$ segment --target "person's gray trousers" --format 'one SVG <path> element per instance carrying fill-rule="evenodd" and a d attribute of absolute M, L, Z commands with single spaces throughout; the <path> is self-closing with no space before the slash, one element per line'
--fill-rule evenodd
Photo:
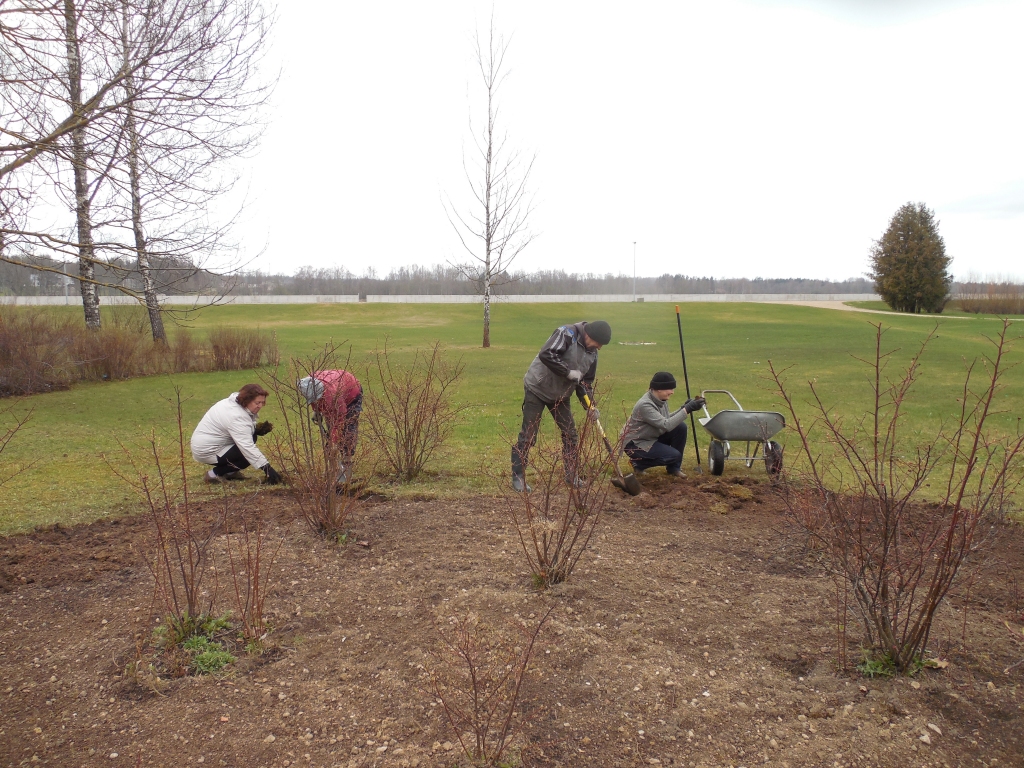
<path fill-rule="evenodd" d="M 570 401 L 568 397 L 553 404 L 545 402 L 524 386 L 524 398 L 522 407 L 523 417 L 522 427 L 516 445 L 512 448 L 511 461 L 513 474 L 524 478 L 530 450 L 536 442 L 537 433 L 544 409 L 550 410 L 562 437 L 562 445 L 566 476 L 575 478 L 576 472 L 578 436 L 572 414 Z"/>

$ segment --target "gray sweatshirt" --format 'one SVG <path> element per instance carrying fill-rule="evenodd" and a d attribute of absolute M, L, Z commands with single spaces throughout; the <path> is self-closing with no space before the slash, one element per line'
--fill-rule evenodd
<path fill-rule="evenodd" d="M 587 349 L 583 342 L 586 322 L 580 322 L 559 327 L 549 338 L 533 361 L 524 378 L 524 386 L 545 403 L 553 404 L 568 397 L 574 390 L 581 401 L 584 393 L 591 395 L 596 374 L 598 351 Z M 584 374 L 579 387 L 567 377 L 570 370 L 577 370 Z"/>
<path fill-rule="evenodd" d="M 624 445 L 631 441 L 644 450 L 649 450 L 661 435 L 673 429 L 685 421 L 687 414 L 683 406 L 670 414 L 667 402 L 658 399 L 649 389 L 637 402 L 627 423 L 622 432 L 622 441 Z"/>

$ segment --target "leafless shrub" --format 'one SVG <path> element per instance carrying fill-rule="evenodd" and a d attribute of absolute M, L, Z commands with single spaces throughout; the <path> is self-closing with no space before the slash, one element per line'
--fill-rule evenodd
<path fill-rule="evenodd" d="M 422 472 L 427 462 L 441 451 L 457 426 L 460 415 L 467 407 L 455 405 L 453 399 L 455 387 L 465 368 L 463 360 L 450 361 L 439 340 L 427 349 L 416 349 L 409 364 L 398 363 L 394 349 L 389 348 L 389 339 L 385 338 L 383 347 L 375 348 L 366 379 L 379 379 L 380 387 L 368 393 L 365 417 L 367 433 L 394 476 L 403 481 L 413 480 Z"/>
<path fill-rule="evenodd" d="M 68 316 L 63 318 L 36 308 L 19 309 L 0 303 L 0 396 L 23 395 L 65 388 L 76 378 L 69 351 L 73 339 L 74 323 Z"/>
<path fill-rule="evenodd" d="M 114 473 L 140 495 L 153 530 L 154 540 L 144 551 L 144 560 L 154 579 L 156 594 L 168 619 L 174 642 L 190 637 L 212 613 L 217 594 L 216 572 L 210 554 L 211 544 L 223 527 L 223 514 L 210 521 L 203 520 L 197 513 L 189 493 L 188 472 L 190 461 L 186 456 L 188 442 L 184 431 L 181 390 L 176 388 L 174 399 L 170 401 L 176 410 L 177 442 L 172 465 L 168 465 L 155 430 L 148 439 L 149 466 L 141 466 L 129 448 L 121 443 L 123 465 L 116 464 L 104 456 L 104 460 Z"/>
<path fill-rule="evenodd" d="M 20 415 L 16 413 L 13 404 L 0 409 L 0 458 L 17 433 L 31 420 L 32 410 Z M 19 466 L 11 466 L 5 460 L 0 466 L 0 487 L 22 472 L 29 468 L 34 462 Z"/>
<path fill-rule="evenodd" d="M 98 330 L 89 330 L 76 318 L 37 308 L 14 308 L 0 303 L 0 397 L 31 394 L 66 388 L 78 380 L 115 380 L 167 372 L 172 373 L 215 370 L 239 370 L 279 364 L 279 354 L 274 334 L 255 330 L 214 329 L 208 342 L 198 343 L 188 329 L 179 329 L 169 345 L 152 342 L 149 336 L 147 315 L 138 308 L 112 312 L 106 325 Z"/>
<path fill-rule="evenodd" d="M 266 368 L 260 375 L 261 381 L 277 400 L 282 417 L 268 441 L 268 450 L 275 464 L 283 468 L 286 479 L 296 491 L 301 514 L 306 524 L 315 534 L 328 538 L 338 538 L 346 533 L 345 524 L 348 516 L 357 503 L 360 471 L 358 458 L 347 467 L 348 481 L 340 486 L 338 482 L 343 446 L 326 438 L 321 423 L 313 421 L 314 411 L 297 389 L 296 381 L 320 371 L 348 369 L 351 350 L 343 362 L 339 361 L 341 345 L 330 342 L 320 352 L 305 358 L 292 358 L 282 374 L 277 368 Z"/>
<path fill-rule="evenodd" d="M 228 556 L 234 591 L 237 618 L 241 624 L 242 635 L 248 643 L 260 644 L 265 636 L 264 606 L 274 571 L 274 564 L 283 542 L 280 538 L 272 550 L 268 552 L 268 535 L 262 511 L 258 510 L 251 521 L 243 514 L 239 529 L 227 537 Z"/>
<path fill-rule="evenodd" d="M 173 337 L 168 347 L 169 360 L 171 372 L 178 373 L 197 371 L 205 371 L 210 369 L 212 356 L 206 347 L 197 343 L 191 331 L 187 328 L 180 328 Z"/>
<path fill-rule="evenodd" d="M 990 280 L 985 282 L 971 281 L 957 284 L 954 293 L 954 302 L 962 311 L 980 314 L 1013 315 L 1024 314 L 1024 285 L 1007 280 Z"/>
<path fill-rule="evenodd" d="M 122 327 L 108 326 L 96 331 L 76 334 L 71 350 L 79 378 L 86 380 L 121 380 L 142 374 L 155 372 L 159 365 L 157 356 L 151 354 L 152 342 L 144 335 Z"/>
<path fill-rule="evenodd" d="M 816 545 L 837 584 L 837 597 L 842 604 L 850 592 L 875 660 L 900 673 L 912 672 L 922 660 L 936 611 L 966 561 L 977 548 L 978 524 L 990 509 L 1001 508 L 1022 482 L 1020 462 L 1024 441 L 1019 418 L 1016 435 L 997 435 L 989 424 L 1008 364 L 1010 324 L 1005 322 L 989 356 L 966 365 L 965 380 L 957 399 L 959 413 L 934 436 L 916 445 L 907 436 L 906 399 L 921 372 L 921 357 L 934 332 L 928 337 L 901 376 L 889 380 L 884 371 L 895 350 L 883 351 L 883 328 L 876 325 L 874 358 L 866 361 L 872 375 L 872 406 L 863 418 L 849 424 L 827 404 L 813 381 L 809 382 L 813 418 L 801 419 L 780 371 L 770 366 L 771 376 L 789 410 L 808 466 L 805 478 L 788 474 L 782 490 L 792 516 Z M 938 490 L 938 500 L 926 498 L 928 485 Z M 814 448 L 818 439 L 825 441 L 827 453 Z"/>
<path fill-rule="evenodd" d="M 1010 626 L 1009 622 L 1004 621 L 1004 625 L 1010 634 L 1010 636 L 1020 649 L 1022 651 L 1024 651 L 1024 627 L 1019 632 L 1014 628 Z M 1011 671 L 1019 666 L 1024 665 L 1024 657 L 1022 659 L 1010 665 L 1003 670 L 1003 675 L 1009 675 Z"/>
<path fill-rule="evenodd" d="M 432 653 L 435 664 L 429 672 L 430 693 L 440 703 L 444 716 L 467 757 L 477 766 L 498 766 L 507 758 L 514 740 L 526 723 L 517 711 L 523 683 L 538 636 L 553 612 L 551 607 L 532 629 L 521 623 L 503 627 L 485 624 L 473 613 L 464 618 L 450 617 L 447 626 L 435 626 L 441 641 L 440 648 Z"/>
<path fill-rule="evenodd" d="M 609 486 L 607 479 L 611 460 L 590 421 L 584 419 L 579 434 L 579 442 L 575 453 L 567 460 L 576 466 L 567 467 L 562 445 L 539 438 L 530 455 L 532 469 L 532 489 L 521 494 L 513 490 L 509 479 L 501 478 L 499 485 L 508 515 L 516 529 L 536 586 L 541 589 L 567 580 L 589 543 L 607 499 Z M 575 487 L 568 481 L 574 474 L 577 478 Z"/>
<path fill-rule="evenodd" d="M 276 338 L 273 334 L 255 329 L 241 329 L 220 327 L 209 331 L 210 346 L 212 350 L 213 369 L 223 371 L 232 370 L 255 369 L 263 365 L 278 365 L 279 359 Z"/>

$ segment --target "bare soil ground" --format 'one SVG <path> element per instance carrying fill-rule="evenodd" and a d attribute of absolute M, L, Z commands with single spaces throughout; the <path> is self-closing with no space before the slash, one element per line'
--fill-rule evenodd
<path fill-rule="evenodd" d="M 521 764 L 531 766 L 1024 766 L 1024 676 L 1021 613 L 1015 578 L 1024 564 L 1020 527 L 997 524 L 982 567 L 943 605 L 931 649 L 950 663 L 944 670 L 926 669 L 915 679 L 870 679 L 837 670 L 832 585 L 784 525 L 780 504 L 763 481 L 724 477 L 647 478 L 648 492 L 635 499 L 615 495 L 601 520 L 592 547 L 569 582 L 543 594 L 534 591 L 500 499 L 381 501 L 361 506 L 350 522 L 369 547 L 328 545 L 306 533 L 287 494 L 262 494 L 258 501 L 283 539 L 277 582 L 267 603 L 275 629 L 263 656 L 244 655 L 222 677 L 182 677 L 151 687 L 123 672 L 147 644 L 159 616 L 152 606 L 152 579 L 137 555 L 150 534 L 144 517 L 108 520 L 72 529 L 59 528 L 0 540 L 0 766 L 450 766 L 460 763 L 457 742 L 424 687 L 439 622 L 473 611 L 490 620 L 537 617 L 554 604 L 556 610 L 539 641 L 520 707 L 527 724 L 519 743 Z"/>

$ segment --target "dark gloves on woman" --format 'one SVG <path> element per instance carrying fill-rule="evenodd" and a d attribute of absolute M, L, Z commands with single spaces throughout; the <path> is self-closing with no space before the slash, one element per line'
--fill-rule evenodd
<path fill-rule="evenodd" d="M 705 406 L 705 398 L 699 396 L 689 400 L 684 403 L 683 407 L 686 413 L 689 414 L 701 409 Z"/>
<path fill-rule="evenodd" d="M 273 427 L 272 423 L 268 421 L 262 421 L 255 425 L 254 431 L 257 436 L 264 436 L 268 434 L 272 431 Z"/>
<path fill-rule="evenodd" d="M 268 483 L 272 485 L 278 484 L 282 482 L 282 477 L 268 462 L 262 469 L 266 475 Z"/>

